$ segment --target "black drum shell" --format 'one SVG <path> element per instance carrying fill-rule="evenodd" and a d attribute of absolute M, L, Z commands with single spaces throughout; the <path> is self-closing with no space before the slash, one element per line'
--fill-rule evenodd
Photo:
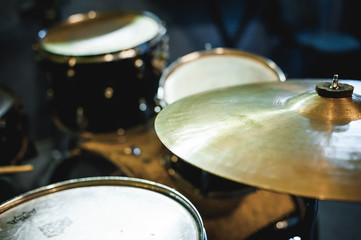
<path fill-rule="evenodd" d="M 145 123 L 153 114 L 154 102 L 154 98 L 160 74 L 155 72 L 151 64 L 152 58 L 151 53 L 147 53 L 134 59 L 123 59 L 112 62 L 103 62 L 97 63 L 79 64 L 70 69 L 67 65 L 56 63 L 46 60 L 42 64 L 48 76 L 48 86 L 49 110 L 65 127 L 75 131 L 106 132 L 114 131 L 120 128 L 126 128 Z M 144 66 L 144 72 L 134 67 L 134 62 L 138 59 L 142 59 Z M 80 106 L 83 110 L 84 119 L 82 123 L 77 123 L 77 112 Z M 105 98 L 106 90 L 110 88 L 114 91 L 112 98 Z M 75 73 L 73 77 L 67 76 L 69 70 Z M 142 103 L 146 105 L 146 110 L 139 109 Z"/>
<path fill-rule="evenodd" d="M 120 128 L 124 129 L 145 123 L 150 118 L 154 116 L 155 98 L 160 77 L 168 59 L 168 38 L 165 26 L 155 15 L 140 12 L 139 15 L 145 14 L 156 19 L 159 24 L 159 33 L 154 38 L 131 49 L 119 50 L 119 52 L 105 53 L 100 55 L 78 56 L 65 56 L 48 52 L 41 44 L 41 38 L 35 45 L 36 58 L 44 75 L 47 88 L 47 94 L 49 105 L 49 110 L 57 126 L 63 129 L 73 132 L 82 132 L 101 133 L 114 132 Z M 111 60 L 106 58 L 112 56 Z"/>

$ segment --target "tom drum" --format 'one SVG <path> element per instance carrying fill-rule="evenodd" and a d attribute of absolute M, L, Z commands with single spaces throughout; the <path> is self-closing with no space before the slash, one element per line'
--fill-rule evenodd
<path fill-rule="evenodd" d="M 286 77 L 284 73 L 276 63 L 265 57 L 253 54 L 248 52 L 235 49 L 225 48 L 215 48 L 213 49 L 193 52 L 181 57 L 170 64 L 164 71 L 160 79 L 159 87 L 157 93 L 157 98 L 161 107 L 168 105 L 181 98 L 194 94 L 219 88 L 250 83 L 263 82 L 286 81 Z"/>
<path fill-rule="evenodd" d="M 46 77 L 47 93 L 53 118 L 59 128 L 73 132 L 86 132 L 97 133 L 114 132 L 120 128 L 127 128 L 142 124 L 152 117 L 155 104 L 154 99 L 157 91 L 159 80 L 168 57 L 168 38 L 165 24 L 159 17 L 149 12 L 133 12 L 129 11 L 103 12 L 92 11 L 73 15 L 49 29 L 39 31 L 39 40 L 34 46 L 38 62 Z"/>
<path fill-rule="evenodd" d="M 157 94 L 157 103 L 159 110 L 176 101 L 182 98 L 190 95 L 221 88 L 250 83 L 261 82 L 286 81 L 285 75 L 275 62 L 267 58 L 243 51 L 227 48 L 215 48 L 213 49 L 193 52 L 178 59 L 169 65 L 164 71 L 161 77 Z M 165 166 L 181 192 L 188 193 L 188 196 L 194 203 L 200 199 L 214 200 L 219 199 L 224 203 L 226 199 L 231 204 L 222 204 L 226 207 L 221 208 L 217 201 L 217 207 L 213 206 L 207 206 L 203 200 L 201 206 L 206 208 L 209 216 L 227 214 L 238 204 L 240 197 L 256 190 L 245 185 L 224 179 L 193 166 L 170 152 L 164 156 Z M 198 195 L 190 193 L 200 193 Z"/>

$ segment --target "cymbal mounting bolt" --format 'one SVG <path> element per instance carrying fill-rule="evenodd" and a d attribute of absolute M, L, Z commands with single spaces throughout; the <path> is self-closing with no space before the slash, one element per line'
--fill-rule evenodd
<path fill-rule="evenodd" d="M 333 80 L 331 88 L 334 89 L 338 89 L 338 76 L 339 75 L 335 74 L 334 73 Z"/>
<path fill-rule="evenodd" d="M 338 83 L 338 74 L 334 74 L 332 82 L 323 82 L 317 83 L 315 89 L 319 96 L 323 97 L 334 98 L 341 98 L 352 97 L 354 87 L 351 85 L 343 83 Z"/>

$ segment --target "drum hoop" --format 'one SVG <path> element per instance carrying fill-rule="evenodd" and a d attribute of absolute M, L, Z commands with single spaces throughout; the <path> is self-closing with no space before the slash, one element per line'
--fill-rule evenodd
<path fill-rule="evenodd" d="M 148 51 L 158 43 L 167 35 L 167 31 L 165 22 L 160 19 L 157 15 L 148 11 L 143 11 L 139 12 L 133 11 L 127 11 L 124 13 L 132 13 L 150 17 L 157 22 L 159 28 L 157 34 L 151 39 L 139 45 L 132 48 L 120 50 L 115 52 L 111 52 L 97 55 L 83 55 L 79 56 L 75 55 L 66 55 L 56 54 L 48 51 L 43 48 L 41 41 L 45 36 L 42 38 L 39 37 L 36 43 L 33 44 L 33 50 L 39 54 L 39 56 L 49 60 L 56 63 L 68 63 L 70 59 L 74 59 L 77 64 L 85 64 L 106 62 L 110 62 L 125 59 L 133 58 L 140 55 L 144 54 Z M 102 15 L 118 13 L 116 12 L 112 12 L 103 12 L 97 13 Z M 71 16 L 64 21 L 65 24 L 70 20 L 68 20 Z M 83 13 L 82 15 L 87 16 L 87 13 Z M 41 30 L 47 32 L 47 29 Z"/>
<path fill-rule="evenodd" d="M 181 66 L 204 57 L 211 56 L 240 56 L 249 58 L 254 60 L 269 68 L 277 75 L 280 82 L 286 82 L 286 75 L 282 70 L 274 61 L 270 59 L 257 54 L 251 53 L 244 51 L 236 49 L 221 47 L 217 47 L 219 48 L 208 49 L 189 53 L 177 59 L 164 69 L 163 73 L 160 78 L 159 83 L 156 99 L 161 107 L 165 107 L 167 104 L 164 99 L 165 89 L 164 90 L 165 83 L 169 76 L 177 69 Z"/>
<path fill-rule="evenodd" d="M 197 223 L 197 226 L 199 231 L 200 239 L 206 239 L 203 222 L 201 217 L 198 211 L 192 203 L 183 195 L 174 189 L 165 185 L 148 180 L 133 177 L 113 176 L 105 176 L 103 177 L 87 177 L 75 179 L 72 179 L 56 183 L 46 186 L 40 187 L 13 198 L 5 202 L 0 205 L 0 215 L 5 212 L 21 204 L 34 199 L 53 193 L 80 187 L 99 186 L 117 186 L 132 187 L 149 190 L 153 191 L 171 198 L 183 206 L 192 216 Z"/>

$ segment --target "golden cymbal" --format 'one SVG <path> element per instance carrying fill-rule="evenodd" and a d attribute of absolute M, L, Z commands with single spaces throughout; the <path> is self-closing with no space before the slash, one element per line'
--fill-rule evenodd
<path fill-rule="evenodd" d="M 353 80 L 343 80 L 341 81 L 354 87 L 351 97 L 332 98 L 320 96 L 316 90 L 316 84 L 333 81 L 328 79 L 291 79 L 285 82 L 277 82 L 248 84 L 214 90 L 183 98 L 165 107 L 155 118 L 155 130 L 162 143 L 171 151 L 186 161 L 202 169 L 227 179 L 264 189 L 323 200 L 361 201 L 361 95 L 361 81 Z"/>

